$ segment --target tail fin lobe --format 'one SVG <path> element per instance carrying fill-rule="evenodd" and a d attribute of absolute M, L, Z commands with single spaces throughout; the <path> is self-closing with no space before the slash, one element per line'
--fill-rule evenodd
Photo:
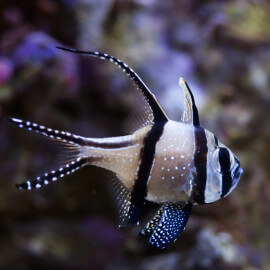
<path fill-rule="evenodd" d="M 64 166 L 57 169 L 58 170 L 53 170 L 47 173 L 46 173 L 42 176 L 38 177 L 34 180 L 31 181 L 29 180 L 23 183 L 17 184 L 16 185 L 17 188 L 20 189 L 28 190 L 41 188 L 42 186 L 47 185 L 52 182 L 56 181 L 61 178 L 72 173 L 76 171 L 82 167 L 87 164 L 87 158 L 77 158 L 77 160 L 76 161 L 72 161 Z"/>
<path fill-rule="evenodd" d="M 70 144 L 74 144 L 82 146 L 86 144 L 86 140 L 84 137 L 77 135 L 72 134 L 68 132 L 56 130 L 54 129 L 48 128 L 44 126 L 33 123 L 29 121 L 25 121 L 20 119 L 14 118 L 8 118 L 8 120 L 18 126 L 18 127 L 27 129 L 30 131 L 34 131 L 52 139 L 55 140 L 65 143 Z"/>

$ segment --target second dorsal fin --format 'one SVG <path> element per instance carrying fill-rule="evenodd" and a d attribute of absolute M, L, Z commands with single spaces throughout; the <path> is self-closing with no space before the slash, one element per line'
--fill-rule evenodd
<path fill-rule="evenodd" d="M 179 79 L 179 84 L 181 87 L 184 93 L 184 112 L 183 112 L 181 120 L 186 123 L 190 123 L 194 125 L 195 126 L 200 126 L 199 117 L 198 111 L 195 102 L 194 97 L 188 85 L 184 79 L 182 78 Z"/>
<path fill-rule="evenodd" d="M 82 54 L 91 56 L 96 57 L 103 60 L 107 60 L 113 63 L 121 69 L 134 83 L 145 99 L 149 107 L 150 112 L 147 112 L 149 116 L 150 119 L 149 119 L 152 124 L 159 122 L 164 122 L 168 121 L 168 117 L 165 112 L 164 110 L 156 98 L 153 94 L 144 83 L 140 77 L 135 73 L 135 71 L 126 64 L 124 63 L 120 60 L 112 56 L 105 53 L 96 52 L 88 51 L 84 51 L 66 48 L 57 46 L 57 48 L 66 51 L 78 54 Z"/>

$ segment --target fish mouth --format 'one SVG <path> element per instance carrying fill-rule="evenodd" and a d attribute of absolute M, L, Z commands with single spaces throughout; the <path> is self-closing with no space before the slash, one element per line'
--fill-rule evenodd
<path fill-rule="evenodd" d="M 233 176 L 234 181 L 237 181 L 238 182 L 240 178 L 244 171 L 243 170 L 240 166 L 240 162 L 238 162 L 238 164 L 234 172 L 234 178 Z"/>

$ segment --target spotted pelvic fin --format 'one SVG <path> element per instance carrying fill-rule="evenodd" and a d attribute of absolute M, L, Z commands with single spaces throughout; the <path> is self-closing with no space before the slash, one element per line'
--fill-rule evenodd
<path fill-rule="evenodd" d="M 139 234 L 146 236 L 150 236 L 149 240 L 149 244 L 154 247 L 159 248 L 165 248 L 169 245 L 176 241 L 176 240 L 184 229 L 191 213 L 192 207 L 192 203 L 175 204 L 177 203 L 164 203 L 160 209 L 157 212 L 153 219 L 149 221 Z"/>
<path fill-rule="evenodd" d="M 153 123 L 168 121 L 168 117 L 164 110 L 156 98 L 153 94 L 144 83 L 140 77 L 136 73 L 134 70 L 120 60 L 112 56 L 105 53 L 96 52 L 88 51 L 84 51 L 66 48 L 57 46 L 56 48 L 66 51 L 78 54 L 82 54 L 91 56 L 96 57 L 103 60 L 107 60 L 113 63 L 117 66 L 133 81 L 135 85 L 142 95 L 148 105 L 146 109 L 147 118 L 148 124 L 155 124 Z"/>
<path fill-rule="evenodd" d="M 154 230 L 160 221 L 161 218 L 165 208 L 164 205 L 160 207 L 160 208 L 156 213 L 154 217 L 148 222 L 140 232 L 139 235 L 142 236 L 148 237 L 151 236 Z"/>
<path fill-rule="evenodd" d="M 185 80 L 182 78 L 179 79 L 179 84 L 181 87 L 183 91 L 184 95 L 184 110 L 181 119 L 182 122 L 194 124 L 192 125 L 196 126 L 200 126 L 199 117 L 198 111 L 196 106 L 193 94 Z"/>

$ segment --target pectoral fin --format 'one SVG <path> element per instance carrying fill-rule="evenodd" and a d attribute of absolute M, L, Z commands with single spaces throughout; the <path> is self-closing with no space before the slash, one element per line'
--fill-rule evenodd
<path fill-rule="evenodd" d="M 132 198 L 131 191 L 125 187 L 121 181 L 115 176 L 111 179 L 111 187 L 113 194 L 115 198 L 116 207 L 118 212 L 119 222 L 119 227 L 128 227 L 133 226 L 137 224 L 139 220 L 139 216 L 132 215 L 132 210 L 134 206 L 132 202 Z"/>
<path fill-rule="evenodd" d="M 190 123 L 194 125 L 195 126 L 200 126 L 199 117 L 198 111 L 195 102 L 194 97 L 188 85 L 184 79 L 182 78 L 179 79 L 179 84 L 181 87 L 183 91 L 184 95 L 184 111 L 182 115 L 181 121 L 185 122 L 186 123 Z"/>
<path fill-rule="evenodd" d="M 157 248 L 164 248 L 176 241 L 180 234 L 184 230 L 192 209 L 192 204 L 188 203 L 180 204 L 168 203 L 164 203 L 158 211 L 152 220 L 146 224 L 146 225 L 142 230 L 140 234 L 146 236 L 151 235 L 149 239 L 149 244 Z"/>

